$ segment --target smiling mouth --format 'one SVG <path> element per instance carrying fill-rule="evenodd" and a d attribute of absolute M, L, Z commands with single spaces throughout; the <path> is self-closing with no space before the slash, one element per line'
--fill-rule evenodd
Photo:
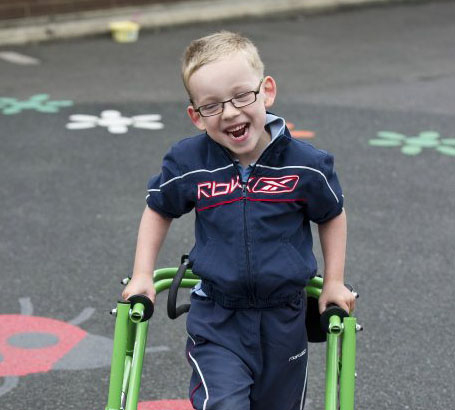
<path fill-rule="evenodd" d="M 238 139 L 242 137 L 247 133 L 249 126 L 249 124 L 245 124 L 241 125 L 229 130 L 226 130 L 226 133 L 230 136 L 236 139 Z"/>

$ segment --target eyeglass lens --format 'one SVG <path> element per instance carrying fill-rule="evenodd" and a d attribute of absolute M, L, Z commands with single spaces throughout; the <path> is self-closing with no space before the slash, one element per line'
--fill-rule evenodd
<path fill-rule="evenodd" d="M 253 91 L 247 92 L 242 94 L 227 101 L 223 102 L 206 105 L 200 107 L 200 113 L 203 115 L 214 115 L 218 114 L 222 112 L 225 104 L 231 102 L 236 108 L 240 108 L 245 106 L 251 104 L 256 101 L 256 93 Z"/>

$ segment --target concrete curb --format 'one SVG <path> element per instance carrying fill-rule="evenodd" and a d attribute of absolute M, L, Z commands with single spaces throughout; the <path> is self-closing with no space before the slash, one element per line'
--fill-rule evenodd
<path fill-rule="evenodd" d="M 399 3 L 422 2 L 422 0 L 247 0 L 196 0 L 187 2 L 117 9 L 72 15 L 61 16 L 53 21 L 44 18 L 23 20 L 20 24 L 13 27 L 7 27 L 7 23 L 0 23 L 0 45 L 13 45 L 57 39 L 63 39 L 105 33 L 109 33 L 109 23 L 116 20 L 134 19 L 138 21 L 142 28 L 154 28 L 177 25 L 249 17 L 260 17 L 280 13 L 289 13 L 294 11 L 311 13 L 363 5 L 373 5 L 389 3 Z M 18 24 L 16 21 L 8 24 Z"/>

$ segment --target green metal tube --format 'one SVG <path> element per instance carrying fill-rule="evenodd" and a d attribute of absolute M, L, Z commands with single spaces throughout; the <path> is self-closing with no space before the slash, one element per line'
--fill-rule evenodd
<path fill-rule="evenodd" d="M 308 285 L 307 286 L 305 289 L 307 293 L 307 296 L 313 297 L 317 299 L 318 299 L 321 294 L 321 290 L 312 286 Z"/>
<path fill-rule="evenodd" d="M 329 329 L 328 327 L 329 333 L 334 334 L 340 335 L 342 332 L 343 328 L 340 317 L 336 315 L 334 315 L 330 317 L 329 324 Z"/>
<path fill-rule="evenodd" d="M 128 390 L 129 378 L 131 367 L 132 361 L 132 357 L 127 355 L 125 358 L 124 377 L 123 376 L 122 392 L 126 394 L 127 394 Z"/>
<path fill-rule="evenodd" d="M 122 387 L 121 404 L 122 408 L 126 407 L 125 406 L 125 402 L 128 392 L 129 385 L 130 379 L 131 365 L 135 342 L 136 326 L 131 320 L 128 320 L 127 329 L 127 338 L 126 349 L 125 364 Z"/>
<path fill-rule="evenodd" d="M 131 369 L 132 357 L 128 355 L 126 355 L 125 360 L 124 372 L 123 379 L 121 397 L 121 407 L 125 408 L 124 407 L 125 403 L 125 397 L 127 397 L 129 385 L 130 375 Z"/>
<path fill-rule="evenodd" d="M 159 281 L 154 283 L 154 284 L 157 294 L 171 287 L 172 279 L 163 279 Z M 200 280 L 198 279 L 183 279 L 181 283 L 180 287 L 185 288 L 191 288 L 197 284 Z"/>
<path fill-rule="evenodd" d="M 154 271 L 154 275 L 153 277 L 155 282 L 164 279 L 169 279 L 174 277 L 178 269 L 179 268 L 173 267 L 169 268 L 164 268 L 158 269 Z M 184 278 L 189 279 L 200 279 L 197 275 L 193 274 L 192 270 L 188 269 L 187 269 L 184 275 Z"/>
<path fill-rule="evenodd" d="M 326 358 L 326 376 L 325 399 L 325 410 L 337 410 L 337 391 L 338 369 L 338 350 L 339 334 L 335 333 L 330 333 L 327 335 Z M 334 315 L 330 319 L 330 323 L 336 323 L 336 319 L 337 317 L 339 322 L 339 317 Z"/>
<path fill-rule="evenodd" d="M 309 285 L 312 286 L 316 288 L 322 289 L 323 283 L 323 278 L 318 276 L 316 276 L 309 280 L 308 286 Z"/>
<path fill-rule="evenodd" d="M 137 324 L 138 323 L 141 321 L 144 315 L 144 305 L 141 303 L 135 303 L 132 308 L 130 314 L 130 318 L 132 322 Z"/>
<path fill-rule="evenodd" d="M 125 410 L 137 410 L 141 380 L 142 369 L 145 352 L 147 337 L 148 325 L 148 321 L 141 322 L 136 325 L 136 332 L 134 352 L 131 367 L 130 382 L 129 384 Z"/>
<path fill-rule="evenodd" d="M 127 329 L 127 338 L 126 351 L 126 355 L 132 357 L 133 353 L 134 346 L 135 340 L 135 324 L 130 320 L 128 320 Z"/>
<path fill-rule="evenodd" d="M 341 362 L 340 385 L 340 410 L 354 410 L 355 373 L 356 347 L 356 318 L 352 317 L 344 318 L 344 327 L 341 351 Z"/>
<path fill-rule="evenodd" d="M 108 402 L 105 410 L 120 410 L 121 400 L 121 394 L 123 381 L 125 361 L 127 340 L 127 330 L 129 318 L 128 315 L 130 308 L 130 303 L 117 303 L 117 314 L 114 335 L 114 342 L 111 363 L 110 383 L 109 385 Z"/>

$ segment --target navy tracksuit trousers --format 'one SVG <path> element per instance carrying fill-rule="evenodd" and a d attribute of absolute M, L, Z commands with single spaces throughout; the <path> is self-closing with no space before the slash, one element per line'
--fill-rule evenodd
<path fill-rule="evenodd" d="M 187 358 L 193 369 L 189 393 L 194 409 L 201 410 L 300 410 L 304 408 L 307 378 L 307 338 L 305 324 L 305 299 L 280 307 L 265 309 L 252 309 L 236 310 L 223 308 L 211 299 L 192 295 L 191 306 L 187 319 L 187 328 L 189 336 L 187 344 Z"/>

